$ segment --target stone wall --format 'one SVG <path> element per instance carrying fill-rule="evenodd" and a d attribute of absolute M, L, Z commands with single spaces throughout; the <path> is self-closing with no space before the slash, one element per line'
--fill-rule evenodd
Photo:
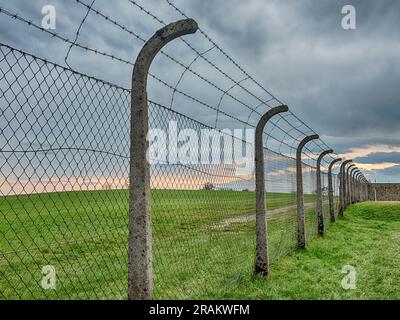
<path fill-rule="evenodd" d="M 375 190 L 376 192 L 376 200 L 379 201 L 400 201 L 400 183 L 377 183 L 375 184 L 373 183 L 369 185 L 369 199 L 371 200 L 375 200 Z"/>

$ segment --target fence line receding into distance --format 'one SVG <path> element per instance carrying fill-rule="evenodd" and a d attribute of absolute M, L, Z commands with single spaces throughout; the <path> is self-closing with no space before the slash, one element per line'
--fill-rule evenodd
<path fill-rule="evenodd" d="M 148 148 L 140 149 L 141 162 L 130 162 L 137 154 L 130 144 L 140 115 L 130 111 L 144 83 L 132 91 L 130 80 L 136 56 L 150 35 L 139 25 L 147 22 L 153 34 L 177 13 L 184 15 L 171 1 L 163 1 L 171 14 L 163 18 L 134 1 L 130 1 L 133 16 L 140 17 L 140 24 L 124 24 L 125 18 L 98 1 L 89 4 L 79 0 L 70 4 L 83 12 L 84 20 L 78 20 L 74 40 L 68 40 L 68 29 L 44 30 L 39 22 L 31 21 L 25 13 L 0 7 L 0 22 L 29 31 L 38 43 L 47 43 L 53 50 L 31 55 L 31 50 L 0 39 L 0 299 L 122 299 L 131 298 L 193 299 L 206 298 L 223 298 L 236 287 L 242 277 L 250 277 L 257 268 L 268 274 L 268 265 L 298 248 L 298 224 L 296 162 L 296 150 L 303 138 L 317 134 L 291 111 L 278 114 L 266 123 L 261 139 L 263 151 L 262 184 L 267 192 L 256 194 L 255 136 L 251 134 L 264 114 L 283 103 L 255 80 L 201 28 L 196 34 L 177 39 L 157 55 L 149 74 L 147 104 L 144 95 L 140 101 L 148 112 L 148 119 L 141 124 L 157 135 L 152 142 L 159 146 L 148 153 L 149 167 L 140 169 Z M 317 198 L 319 202 L 325 228 L 340 212 L 341 206 L 366 199 L 363 175 L 347 177 L 328 173 L 328 167 L 336 155 L 323 157 L 320 173 L 315 165 L 319 155 L 330 148 L 320 139 L 306 145 L 302 154 L 302 179 L 304 222 L 304 245 L 318 234 Z M 140 171 L 147 179 L 143 190 L 147 200 L 144 238 L 140 238 L 140 224 L 130 219 L 141 210 L 140 201 L 132 195 L 134 188 L 139 188 Z M 97 33 L 93 26 L 101 26 L 102 32 L 92 36 L 122 38 L 130 43 L 127 48 L 95 47 L 87 32 Z M 250 169 L 228 158 L 236 149 L 252 153 Z M 258 256 L 266 256 L 268 264 L 256 264 L 256 249 L 265 233 L 266 238 Z M 55 267 L 55 288 L 45 288 L 51 274 L 46 273 L 46 265 Z M 141 244 L 145 246 L 147 263 L 137 267 L 141 254 L 134 256 Z M 211 147 L 213 143 L 228 152 L 216 155 Z M 257 203 L 264 203 L 266 210 L 257 211 Z M 256 222 L 265 225 L 265 230 L 256 228 Z M 59 49 L 66 53 L 59 62 Z M 140 290 L 134 285 L 144 280 Z M 328 200 L 331 180 L 331 206 Z M 154 57 L 160 48 L 153 48 Z M 87 70 L 92 61 L 94 68 Z"/>

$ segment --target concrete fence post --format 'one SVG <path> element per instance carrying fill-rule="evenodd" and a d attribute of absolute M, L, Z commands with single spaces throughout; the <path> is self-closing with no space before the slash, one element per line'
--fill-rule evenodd
<path fill-rule="evenodd" d="M 265 181 L 264 150 L 263 137 L 264 129 L 268 121 L 275 115 L 288 111 L 288 106 L 282 105 L 272 109 L 262 116 L 257 126 L 255 136 L 255 162 L 256 184 L 256 248 L 255 271 L 256 274 L 261 275 L 267 278 L 269 273 L 269 262 L 268 247 L 267 232 L 266 209 L 265 197 L 266 193 Z"/>
<path fill-rule="evenodd" d="M 343 217 L 345 208 L 345 200 L 346 184 L 345 173 L 346 165 L 352 162 L 352 160 L 347 160 L 343 162 L 340 168 L 340 189 L 339 196 L 340 200 L 339 211 L 338 216 Z"/>
<path fill-rule="evenodd" d="M 363 175 L 360 171 L 360 174 L 358 176 L 358 194 L 359 202 L 362 202 L 363 201 L 362 188 L 362 177 Z"/>
<path fill-rule="evenodd" d="M 366 201 L 364 189 L 365 183 L 365 179 L 364 175 L 361 175 L 361 187 L 360 189 L 362 202 Z"/>
<path fill-rule="evenodd" d="M 367 200 L 368 200 L 368 196 L 366 194 L 366 179 L 363 174 L 361 180 L 362 181 L 361 184 L 361 188 L 362 200 L 363 202 Z"/>
<path fill-rule="evenodd" d="M 360 174 L 358 176 L 358 194 L 359 202 L 362 202 L 362 179 L 361 181 L 362 177 L 362 173 L 360 171 Z"/>
<path fill-rule="evenodd" d="M 364 202 L 366 200 L 365 193 L 365 181 L 363 178 L 362 183 L 362 190 L 361 188 L 362 196 L 362 201 Z"/>
<path fill-rule="evenodd" d="M 355 165 L 354 163 L 347 167 L 347 168 L 345 176 L 346 181 L 345 204 L 345 208 L 347 208 L 350 203 L 351 189 L 351 184 L 350 169 L 351 169 L 356 166 Z"/>
<path fill-rule="evenodd" d="M 357 203 L 358 203 L 358 180 L 357 178 L 359 171 L 358 169 L 356 172 L 355 170 L 354 177 L 354 202 Z"/>
<path fill-rule="evenodd" d="M 358 167 L 357 169 L 353 170 L 352 175 L 352 180 L 351 180 L 353 185 L 353 189 L 351 201 L 352 203 L 356 203 L 357 201 L 357 183 L 356 176 L 358 171 Z"/>
<path fill-rule="evenodd" d="M 359 202 L 363 202 L 364 201 L 363 196 L 363 175 L 360 171 L 360 173 L 358 177 L 358 194 Z"/>
<path fill-rule="evenodd" d="M 296 165 L 297 187 L 297 202 L 298 224 L 298 248 L 306 248 L 305 227 L 305 221 L 304 198 L 303 186 L 302 167 L 302 152 L 305 145 L 311 141 L 319 139 L 319 135 L 313 135 L 305 138 L 301 141 L 297 149 L 296 158 Z"/>
<path fill-rule="evenodd" d="M 361 173 L 359 177 L 359 194 L 360 202 L 363 202 L 364 201 L 363 194 L 363 174 Z"/>
<path fill-rule="evenodd" d="M 149 147 L 147 139 L 149 118 L 148 113 L 147 88 L 148 71 L 157 53 L 169 42 L 183 35 L 195 33 L 198 28 L 197 23 L 190 18 L 172 23 L 157 31 L 146 43 L 139 54 L 135 63 L 132 78 L 131 111 L 131 130 L 130 163 L 129 209 L 128 262 L 128 300 L 150 300 L 153 296 L 152 243 L 151 219 L 150 172 L 150 166 L 146 155 Z"/>
<path fill-rule="evenodd" d="M 335 215 L 334 196 L 333 181 L 332 170 L 334 165 L 342 160 L 343 159 L 339 158 L 334 160 L 330 163 L 328 170 L 328 198 L 329 204 L 330 220 L 331 222 L 335 222 Z"/>
<path fill-rule="evenodd" d="M 318 234 L 322 236 L 324 235 L 325 230 L 323 212 L 323 202 L 321 174 L 321 163 L 323 158 L 327 155 L 333 153 L 333 150 L 327 150 L 323 152 L 322 152 L 318 158 L 317 161 L 317 206 L 318 228 Z"/>
<path fill-rule="evenodd" d="M 359 169 L 355 166 L 350 170 L 349 177 L 349 186 L 350 184 L 349 193 L 349 204 L 353 204 L 355 202 L 353 201 L 355 190 L 354 173 L 354 172 Z"/>
<path fill-rule="evenodd" d="M 359 201 L 359 178 L 360 172 L 358 169 L 355 173 L 354 177 L 355 185 L 355 191 L 354 200 L 357 204 Z"/>

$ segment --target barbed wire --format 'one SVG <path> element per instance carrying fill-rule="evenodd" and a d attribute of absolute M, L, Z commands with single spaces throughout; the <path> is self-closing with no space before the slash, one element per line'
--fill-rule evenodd
<path fill-rule="evenodd" d="M 0 214 L 4 231 L 0 235 L 1 248 L 0 259 L 5 261 L 2 273 L 6 290 L 0 292 L 0 297 L 22 299 L 42 298 L 73 299 L 124 299 L 127 291 L 127 241 L 128 227 L 129 125 L 131 90 L 72 69 L 0 42 L 0 70 L 1 90 L 0 101 L 5 108 L 0 117 L 5 126 L 0 132 L 0 195 L 3 202 Z M 207 294 L 218 295 L 232 288 L 225 280 L 232 275 L 250 275 L 254 259 L 255 211 L 254 172 L 239 176 L 230 164 L 221 163 L 212 168 L 161 160 L 159 164 L 151 164 L 150 172 L 151 180 L 153 229 L 154 285 L 156 298 L 200 298 Z M 295 159 L 274 152 L 265 147 L 267 181 L 269 186 L 275 185 L 277 190 L 269 190 L 267 205 L 271 216 L 268 236 L 272 260 L 296 250 L 297 221 L 295 207 Z M 149 99 L 149 128 L 167 128 L 172 119 L 180 127 L 200 130 L 215 128 Z M 316 236 L 315 191 L 315 167 L 304 165 L 304 185 L 307 195 L 307 240 Z M 37 275 L 42 265 L 57 266 L 57 291 L 42 290 L 38 283 Z M 208 184 L 217 188 L 214 192 L 206 190 Z M 215 272 L 216 266 L 223 266 L 223 271 Z M 189 147 L 195 149 L 193 140 Z"/>
<path fill-rule="evenodd" d="M 134 66 L 133 63 L 124 59 L 106 52 L 81 44 L 76 41 L 72 41 L 65 37 L 53 31 L 44 28 L 30 20 L 8 10 L 0 7 L 0 13 L 4 14 L 28 25 L 51 36 L 83 50 L 106 57 L 107 58 L 129 65 Z M 232 115 L 220 110 L 221 99 L 217 108 L 189 94 L 178 89 L 176 85 L 174 86 L 150 72 L 149 76 L 173 91 L 173 93 L 178 93 L 194 102 L 195 102 L 214 111 L 218 114 L 221 114 L 238 122 L 246 126 L 248 125 L 255 128 L 255 125 L 250 124 Z M 289 148 L 293 148 L 293 146 L 273 136 L 269 135 L 267 138 L 271 139 Z M 134 34 L 136 38 L 145 43 L 145 39 L 129 30 L 130 33 Z M 286 134 L 284 130 L 272 122 L 271 126 Z M 300 140 L 289 134 L 290 137 L 299 143 Z M 305 156 L 313 160 L 314 160 L 307 152 Z M 227 92 L 220 89 L 224 94 L 229 95 Z M 262 114 L 254 110 L 252 110 L 261 116 Z M 107 17 L 104 14 L 100 13 L 103 17 Z M 184 70 L 190 71 L 189 67 Z M 252 107 L 246 106 L 250 109 Z M 95 10 L 92 7 L 91 10 Z M 122 25 L 121 28 L 125 28 Z M 311 152 L 313 151 L 309 150 L 307 151 Z M 75 1 L 80 2 L 80 0 Z"/>
<path fill-rule="evenodd" d="M 264 87 L 257 81 L 242 67 L 228 54 L 199 26 L 199 32 L 216 48 L 235 66 L 247 77 L 252 80 L 255 84 L 281 104 L 285 104 L 275 96 L 268 90 Z M 177 12 L 182 16 L 186 18 L 190 18 L 186 14 L 169 0 L 165 0 L 168 4 L 170 6 Z M 290 109 L 289 111 L 297 120 L 302 122 L 309 130 L 315 133 L 311 128 L 311 127 L 293 113 Z M 152 14 L 147 10 L 147 11 L 136 3 L 137 6 L 143 10 L 148 14 Z M 327 144 L 321 139 L 318 139 L 323 143 L 326 148 L 329 148 Z M 129 2 L 134 3 L 134 0 L 128 0 Z M 323 147 L 320 151 L 324 151 Z M 186 40 L 181 39 L 184 41 Z"/>
<path fill-rule="evenodd" d="M 198 57 L 202 59 L 224 76 L 235 84 L 229 89 L 227 91 L 237 86 L 266 106 L 270 108 L 274 107 L 268 103 L 274 100 L 279 104 L 286 104 L 274 96 L 270 91 L 266 89 L 257 81 L 251 76 L 218 45 L 205 32 L 200 26 L 198 31 L 212 44 L 212 48 L 216 48 L 230 61 L 245 75 L 245 79 L 249 79 L 251 80 L 266 93 L 271 96 L 271 99 L 264 101 L 256 95 L 249 91 L 249 90 L 240 84 L 243 80 L 237 81 L 235 80 L 214 63 L 208 59 L 191 45 L 189 41 L 181 38 L 180 40 L 186 44 Z M 161 24 L 165 26 L 167 24 L 163 20 L 140 4 L 133 0 L 127 0 L 132 4 Z M 288 113 L 295 117 L 299 121 L 308 129 L 311 134 L 315 134 L 315 131 L 303 121 L 294 114 L 290 109 Z M 169 0 L 165 0 L 171 7 L 188 20 L 189 17 L 185 14 L 170 1 Z M 324 151 L 330 148 L 328 146 L 322 139 L 318 139 L 323 143 L 323 146 L 317 145 L 320 151 Z M 283 118 L 286 123 L 290 125 L 290 121 L 286 120 L 285 115 L 280 114 L 279 117 Z M 307 145 L 305 148 L 306 151 L 313 152 Z M 297 128 L 297 130 L 305 135 L 306 134 Z M 301 140 L 295 139 L 295 141 L 300 142 Z M 252 109 L 250 114 L 256 110 Z M 226 90 L 223 94 L 223 97 L 226 93 Z M 335 157 L 329 155 L 332 159 Z M 312 143 L 317 144 L 314 140 Z"/>
<path fill-rule="evenodd" d="M 84 6 L 87 10 L 86 14 L 79 27 L 76 38 L 72 41 L 51 31 L 44 29 L 31 21 L 23 18 L 4 9 L 0 8 L 0 12 L 4 13 L 29 25 L 34 27 L 70 44 L 70 50 L 74 46 L 84 50 L 110 58 L 119 62 L 132 65 L 132 63 L 126 60 L 111 54 L 77 43 L 77 39 L 79 35 L 79 31 L 85 22 L 89 12 L 93 12 L 130 34 L 142 42 L 146 41 L 143 37 L 119 23 L 105 14 L 98 10 L 93 8 L 94 0 L 90 5 L 85 3 L 80 0 L 74 0 L 78 3 Z M 259 86 L 272 97 L 269 101 L 264 101 L 255 95 L 246 88 L 240 84 L 243 80 L 236 81 L 192 46 L 185 39 L 181 39 L 189 48 L 197 54 L 196 58 L 201 58 L 234 83 L 233 87 L 238 86 L 257 99 L 264 105 L 271 108 L 270 102 L 274 100 L 280 103 L 283 103 L 274 96 L 252 77 L 237 63 L 200 28 L 201 34 L 212 44 L 212 48 L 216 48 L 242 72 L 246 75 L 246 79 L 249 79 Z M 261 117 L 261 113 L 256 110 L 260 105 L 254 108 L 235 97 L 229 93 L 230 89 L 224 90 L 208 79 L 193 70 L 188 66 L 164 52 L 163 53 L 166 57 L 177 64 L 184 69 L 182 76 L 187 70 L 222 93 L 219 105 L 225 95 L 230 97 L 251 111 L 250 114 L 255 113 Z M 160 23 L 165 25 L 166 23 L 148 10 L 133 0 L 127 0 L 131 3 Z M 174 87 L 158 77 L 151 74 L 150 76 L 166 86 L 173 91 L 173 95 L 177 92 L 182 94 L 182 91 L 176 90 L 180 82 L 180 79 Z M 273 123 L 271 123 L 272 126 L 282 132 L 284 136 L 288 135 L 296 142 L 300 142 L 301 138 L 297 138 Z M 305 147 L 306 157 L 313 159 L 316 155 L 315 148 L 310 148 L 311 144 Z M 166 0 L 168 4 L 183 16 L 188 17 L 184 13 L 171 2 Z M 290 149 L 294 147 L 281 141 L 275 137 L 270 137 L 275 141 L 280 143 Z M 315 133 L 311 128 L 290 111 L 289 111 L 297 120 L 308 128 L 310 128 L 310 132 Z M 219 106 L 211 108 L 216 112 L 216 123 L 218 122 Z M 198 103 L 201 101 L 186 93 L 184 96 L 193 98 L 191 100 Z M 238 118 L 226 113 L 222 113 L 226 116 L 238 121 Z M 315 141 L 313 142 L 320 151 L 324 149 Z M 292 125 L 284 116 L 280 115 L 288 125 Z M 295 128 L 301 135 L 305 135 L 305 131 Z M 202 103 L 205 106 L 210 107 L 210 105 Z M 308 154 L 315 154 L 313 158 Z M 243 119 L 238 122 L 243 123 Z"/>
<path fill-rule="evenodd" d="M 88 9 L 82 20 L 76 32 L 76 34 L 75 38 L 73 42 L 74 44 L 71 44 L 64 59 L 66 65 L 70 67 L 70 66 L 68 63 L 68 59 L 71 51 L 75 43 L 76 43 L 79 37 L 80 33 L 81 30 L 89 15 L 90 11 Z M 96 0 L 92 0 L 90 6 L 91 8 L 94 4 Z"/>
<path fill-rule="evenodd" d="M 184 69 L 183 72 L 188 71 L 203 81 L 207 83 L 219 91 L 224 95 L 228 96 L 248 109 L 252 112 L 255 112 L 255 109 L 227 92 L 211 81 L 167 53 L 161 49 L 161 54 Z M 217 66 L 209 60 L 200 52 L 190 45 L 190 43 L 184 39 L 181 39 L 197 56 L 204 60 L 214 68 L 230 80 L 237 86 L 241 88 L 268 107 L 273 107 L 252 93 L 238 82 L 224 72 Z M 80 0 L 74 0 L 79 4 L 92 11 L 107 21 L 118 27 L 122 30 L 134 36 L 144 42 L 144 39 L 136 33 L 120 23 L 114 18 L 112 18 L 101 11 L 90 6 Z M 132 4 L 136 6 L 141 10 L 165 27 L 166 23 L 148 10 L 143 7 L 132 0 L 127 0 Z M 310 154 L 314 154 L 316 158 L 318 155 L 309 145 L 304 148 L 309 152 L 304 155 L 314 161 L 316 160 L 308 155 Z M 326 150 L 314 142 L 321 151 Z M 271 95 L 279 104 L 283 104 L 282 102 Z M 292 113 L 292 115 L 296 117 L 296 119 L 304 124 L 299 118 Z M 295 141 L 300 142 L 301 140 L 291 136 Z M 313 133 L 315 132 L 308 126 L 305 126 Z M 282 128 L 278 128 L 284 133 L 286 132 Z M 287 124 L 291 125 L 288 121 L 284 119 Z M 250 76 L 246 74 L 247 76 L 254 81 Z M 262 114 L 257 112 L 260 117 Z M 213 41 L 212 43 L 213 47 L 215 44 Z M 304 135 L 304 132 L 298 131 Z M 243 124 L 243 120 L 239 122 Z M 281 117 L 285 116 L 279 115 Z M 277 139 L 273 139 L 278 141 Z"/>
<path fill-rule="evenodd" d="M 93 53 L 102 55 L 106 57 L 126 64 L 133 65 L 132 63 L 119 57 L 78 43 L 56 33 L 45 29 L 41 27 L 29 20 L 7 10 L 0 8 L 0 12 L 4 13 L 33 27 L 70 44 L 70 46 L 75 46 L 79 48 Z M 213 107 L 188 94 L 176 89 L 177 85 L 174 87 L 153 74 L 150 74 L 150 76 L 172 90 L 174 95 L 177 92 L 190 99 L 195 102 L 199 103 L 217 112 L 217 116 L 216 119 L 218 119 L 218 114 L 220 113 L 234 120 L 246 125 L 242 120 L 219 110 L 219 107 Z M 184 72 L 189 71 L 193 73 L 222 92 L 221 100 L 226 94 L 249 109 L 251 113 L 255 112 L 261 116 L 261 114 L 251 107 L 238 99 L 229 94 L 229 89 L 225 91 L 189 68 L 189 67 L 178 61 L 169 55 L 164 53 L 168 58 L 179 65 L 184 68 Z M 79 0 L 75 1 L 85 6 L 88 12 L 92 11 L 101 16 L 106 20 L 111 22 L 123 30 L 125 30 L 142 42 L 145 42 L 145 39 L 136 33 L 121 25 L 116 21 L 110 18 L 101 12 L 84 3 Z M 268 136 L 273 140 L 292 149 L 293 147 L 274 137 Z M 315 161 L 309 154 L 315 153 L 308 146 L 304 149 L 308 151 L 305 156 Z M 281 128 L 272 123 L 275 128 L 287 135 L 287 133 Z M 299 142 L 300 140 L 289 134 L 289 135 L 294 141 Z M 237 81 L 234 86 L 238 86 L 243 87 Z M 196 58 L 204 56 L 196 51 L 198 55 Z M 285 123 L 290 123 L 286 120 L 285 118 Z M 304 133 L 299 130 L 298 131 L 304 134 Z"/>
<path fill-rule="evenodd" d="M 101 79 L 95 77 L 75 70 L 67 66 L 63 66 L 54 62 L 48 60 L 22 50 L 0 42 L 0 46 L 2 46 L 11 50 L 33 58 L 35 60 L 41 61 L 46 64 L 50 64 L 54 66 L 73 73 L 104 84 L 126 92 L 130 94 L 131 90 L 105 80 Z M 94 149 L 86 148 L 41 148 L 43 149 L 21 150 L 10 150 L 0 149 L 1 152 L 6 153 L 21 152 L 19 153 L 40 152 L 46 152 L 68 150 L 84 151 L 102 153 L 110 155 L 128 159 L 128 156 L 120 154 L 112 153 Z M 172 111 L 176 114 L 187 118 L 209 129 L 216 130 L 217 133 L 226 134 L 221 130 L 214 128 L 216 127 L 209 126 L 199 121 L 181 113 L 175 110 Z M 171 110 L 170 108 L 155 101 L 148 99 L 149 103 L 158 107 L 165 110 Z M 295 157 L 279 153 L 266 147 L 264 149 L 282 156 L 287 157 L 295 160 Z M 217 109 L 204 103 L 204 105 L 216 111 Z M 193 99 L 199 103 L 203 104 L 203 102 L 199 101 L 192 97 L 188 96 L 188 98 Z M 238 139 L 242 142 L 248 144 L 248 141 Z M 240 119 L 234 119 L 239 122 L 243 120 Z M 284 142 L 281 143 L 285 144 L 289 147 L 291 146 Z M 183 95 L 185 95 L 185 93 L 177 91 Z M 254 126 L 249 124 L 250 127 L 255 128 Z M 269 138 L 274 139 L 274 137 L 268 136 Z M 280 142 L 280 139 L 275 141 Z M 1 7 L 0 10 L 1 13 Z"/>

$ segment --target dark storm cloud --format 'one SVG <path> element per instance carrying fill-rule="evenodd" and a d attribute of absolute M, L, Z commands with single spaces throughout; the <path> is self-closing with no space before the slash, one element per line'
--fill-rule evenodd
<path fill-rule="evenodd" d="M 191 10 L 187 10 L 206 17 L 205 19 L 215 34 L 223 34 L 229 38 L 228 44 L 234 52 L 250 65 L 259 78 L 263 77 L 268 86 L 273 88 L 305 119 L 317 126 L 322 134 L 326 136 L 350 135 L 361 138 L 385 138 L 398 135 L 397 120 L 400 116 L 400 98 L 396 84 L 400 84 L 400 66 L 398 60 L 400 49 L 397 38 L 400 31 L 400 1 L 346 1 L 316 0 L 300 1 L 250 1 L 245 3 L 241 1 L 211 1 L 193 2 L 187 5 Z M 346 31 L 341 28 L 341 7 L 346 4 L 355 5 L 357 12 L 357 31 Z M 275 14 L 274 19 L 269 19 L 268 14 Z M 246 60 L 246 56 L 256 60 Z"/>
<path fill-rule="evenodd" d="M 390 152 L 386 153 L 372 153 L 370 154 L 366 157 L 361 157 L 353 159 L 355 162 L 360 163 L 371 163 L 373 164 L 386 162 L 395 163 L 399 163 L 400 165 L 400 153 L 398 152 Z"/>
<path fill-rule="evenodd" d="M 265 32 L 265 22 L 262 16 L 258 16 L 243 14 L 248 9 L 250 4 L 240 0 L 222 1 L 206 0 L 204 1 L 193 1 L 191 2 L 185 1 L 184 5 L 188 7 L 185 11 L 190 12 L 191 16 L 197 17 L 201 24 L 207 25 L 207 29 L 213 33 L 217 33 L 223 40 L 230 44 L 234 51 L 240 50 L 241 51 L 247 50 L 247 57 L 256 57 L 262 55 L 264 45 L 268 39 Z"/>

